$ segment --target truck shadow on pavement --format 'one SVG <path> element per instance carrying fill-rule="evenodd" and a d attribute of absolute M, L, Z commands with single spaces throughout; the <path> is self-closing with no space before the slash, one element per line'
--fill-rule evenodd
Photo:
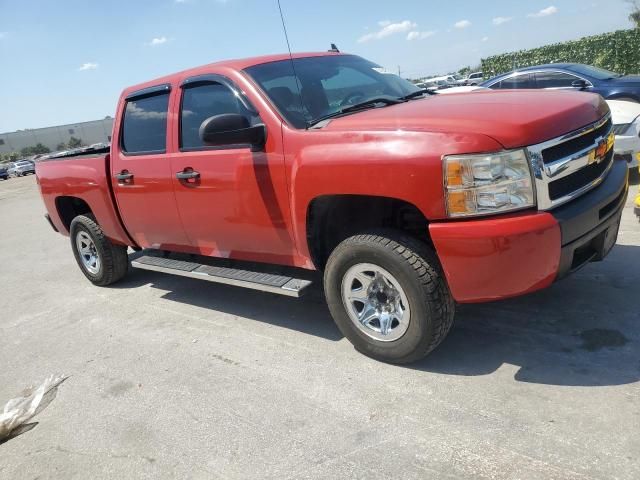
<path fill-rule="evenodd" d="M 617 245 L 605 262 L 590 265 L 548 289 L 524 297 L 492 303 L 458 306 L 455 324 L 447 339 L 428 357 L 414 364 L 399 367 L 446 375 L 474 376 L 489 375 L 511 364 L 515 369 L 514 380 L 531 383 L 573 386 L 602 386 L 632 383 L 640 380 L 640 307 L 632 288 L 640 284 L 640 246 Z M 167 292 L 162 298 L 176 302 L 251 319 L 333 341 L 342 340 L 342 335 L 333 322 L 325 304 L 319 277 L 304 298 L 297 299 L 151 272 L 132 269 L 128 277 L 116 288 L 133 288 L 149 285 Z"/>
<path fill-rule="evenodd" d="M 134 288 L 149 284 L 153 287 L 167 292 L 161 297 L 167 300 L 242 317 L 334 341 L 338 341 L 344 337 L 333 322 L 325 302 L 321 286 L 321 278 L 316 279 L 303 298 L 299 299 L 236 287 L 206 282 L 199 280 L 134 269 L 130 269 L 126 278 L 112 287 L 119 288 Z"/>
<path fill-rule="evenodd" d="M 457 313 L 456 324 L 448 337 L 428 358 L 407 367 L 440 374 L 474 376 L 490 374 L 508 364 L 515 367 L 515 380 L 530 383 L 573 386 L 595 386 L 618 385 L 640 381 L 640 303 L 633 288 L 640 285 L 640 247 L 617 244 L 609 257 L 602 263 L 588 265 L 580 271 L 545 290 L 526 296 L 494 303 L 460 306 Z"/>

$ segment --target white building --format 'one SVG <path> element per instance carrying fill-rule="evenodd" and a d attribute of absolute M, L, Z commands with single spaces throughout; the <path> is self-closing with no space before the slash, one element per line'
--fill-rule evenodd
<path fill-rule="evenodd" d="M 67 144 L 72 136 L 81 140 L 83 144 L 88 145 L 101 142 L 106 143 L 111 141 L 111 137 L 113 125 L 113 118 L 108 117 L 101 120 L 91 121 L 44 128 L 24 130 L 6 133 L 0 133 L 0 153 L 20 152 L 23 148 L 34 146 L 39 143 L 44 145 L 52 151 L 56 151 L 58 145 L 62 143 Z"/>

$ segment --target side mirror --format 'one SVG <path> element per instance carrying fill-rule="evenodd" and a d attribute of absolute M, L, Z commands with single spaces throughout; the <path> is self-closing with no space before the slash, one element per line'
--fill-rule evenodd
<path fill-rule="evenodd" d="M 576 79 L 578 80 L 574 80 L 571 85 L 573 88 L 577 88 L 581 90 L 586 89 L 588 86 L 587 82 L 585 80 L 581 79 Z"/>
<path fill-rule="evenodd" d="M 230 114 L 221 114 L 210 117 L 203 121 L 199 129 L 199 136 L 203 143 L 208 146 L 219 146 L 249 144 L 254 151 L 259 150 L 263 148 L 266 140 L 266 130 L 263 124 L 251 126 L 248 118 L 242 115 L 229 113 Z"/>

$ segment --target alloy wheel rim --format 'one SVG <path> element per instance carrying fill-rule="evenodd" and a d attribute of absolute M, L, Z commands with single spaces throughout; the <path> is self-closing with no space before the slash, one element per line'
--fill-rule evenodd
<path fill-rule="evenodd" d="M 99 272 L 101 263 L 99 254 L 95 245 L 91 237 L 85 231 L 80 231 L 76 236 L 76 244 L 79 255 L 84 268 L 89 272 L 94 275 Z"/>
<path fill-rule="evenodd" d="M 343 278 L 341 289 L 343 303 L 351 320 L 360 331 L 373 339 L 384 342 L 389 342 L 397 340 L 405 334 L 409 326 L 411 314 L 409 302 L 403 288 L 394 276 L 381 267 L 373 264 L 362 263 L 354 265 L 348 269 Z"/>

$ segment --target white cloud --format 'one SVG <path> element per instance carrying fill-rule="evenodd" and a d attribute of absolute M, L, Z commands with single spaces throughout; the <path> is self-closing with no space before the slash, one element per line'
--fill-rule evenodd
<path fill-rule="evenodd" d="M 493 18 L 492 22 L 494 26 L 499 26 L 503 24 L 507 23 L 513 20 L 513 17 L 504 17 L 501 16 Z"/>
<path fill-rule="evenodd" d="M 554 6 L 550 6 L 548 7 L 543 9 L 535 13 L 528 14 L 528 17 L 534 18 L 538 18 L 545 17 L 555 14 L 558 12 L 558 8 Z"/>
<path fill-rule="evenodd" d="M 98 63 L 90 62 L 85 62 L 87 63 L 83 63 L 78 69 L 78 71 L 92 70 L 97 69 L 99 65 Z"/>
<path fill-rule="evenodd" d="M 410 31 L 407 36 L 407 40 L 416 40 L 425 39 L 430 37 L 436 34 L 436 32 L 434 31 L 426 31 L 422 32 L 418 31 Z"/>
<path fill-rule="evenodd" d="M 489 39 L 490 38 L 486 36 L 482 38 L 481 41 L 483 42 L 487 42 Z"/>
<path fill-rule="evenodd" d="M 150 42 L 146 43 L 146 45 L 151 46 L 158 46 L 163 44 L 167 42 L 168 41 L 167 37 L 163 36 L 159 37 L 157 37 L 153 38 Z"/>
<path fill-rule="evenodd" d="M 406 32 L 413 30 L 417 27 L 417 24 L 408 20 L 397 23 L 390 23 L 387 21 L 378 22 L 382 28 L 375 32 L 366 34 L 357 39 L 360 44 L 372 40 L 379 40 L 394 34 Z"/>
<path fill-rule="evenodd" d="M 455 28 L 460 29 L 464 29 L 470 27 L 472 23 L 468 20 L 463 20 L 456 22 L 454 25 Z"/>
<path fill-rule="evenodd" d="M 134 117 L 142 119 L 166 119 L 167 115 L 166 111 L 162 112 L 145 110 L 140 107 L 137 104 L 133 103 L 127 107 L 127 115 L 131 114 Z"/>

